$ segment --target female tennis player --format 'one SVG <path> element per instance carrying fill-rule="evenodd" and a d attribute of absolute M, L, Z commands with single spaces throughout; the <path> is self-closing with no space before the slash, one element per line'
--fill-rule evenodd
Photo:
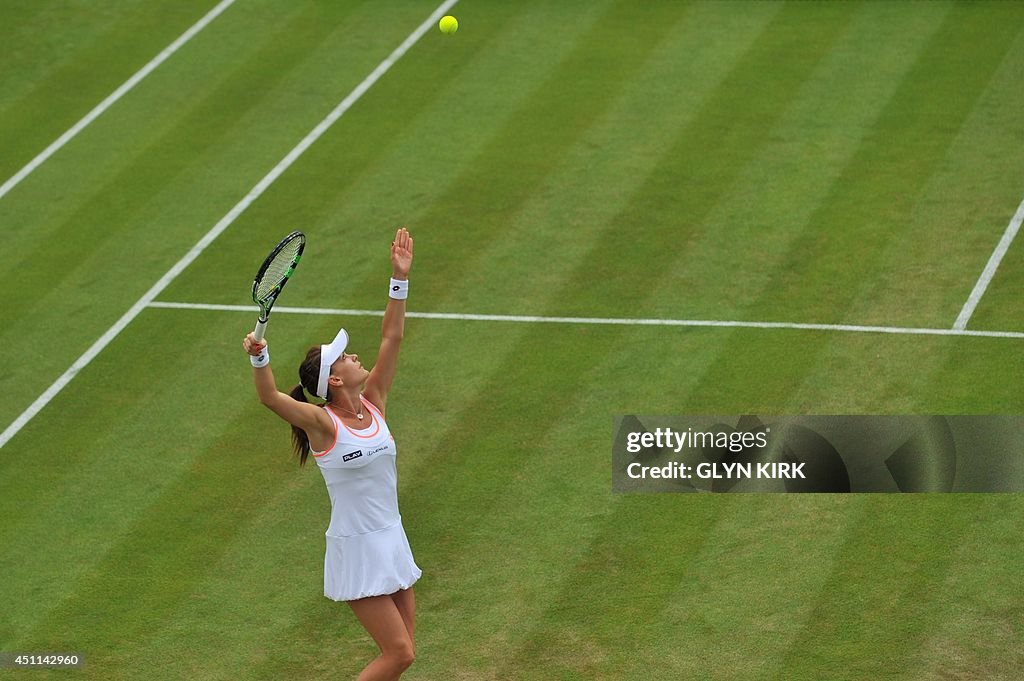
<path fill-rule="evenodd" d="M 413 257 L 413 239 L 405 228 L 398 229 L 391 247 L 392 276 L 377 361 L 372 370 L 366 370 L 356 354 L 347 354 L 348 333 L 342 328 L 331 343 L 311 348 L 299 368 L 300 383 L 288 395 L 278 391 L 269 363 L 266 342 L 257 343 L 251 332 L 242 343 L 254 366 L 254 380 L 260 401 L 292 426 L 293 445 L 302 465 L 312 453 L 326 482 L 332 507 L 324 564 L 324 595 L 334 601 L 346 601 L 382 651 L 358 676 L 358 681 L 398 679 L 414 660 L 415 599 L 412 586 L 422 574 L 412 554 L 399 514 L 397 495 L 396 446 L 384 418 L 404 330 L 405 302 L 408 292 L 408 275 Z M 310 404 L 303 391 L 324 399 L 324 404 Z"/>

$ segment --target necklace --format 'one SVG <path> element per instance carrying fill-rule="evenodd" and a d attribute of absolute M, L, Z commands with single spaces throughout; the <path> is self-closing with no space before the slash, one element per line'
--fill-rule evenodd
<path fill-rule="evenodd" d="M 351 414 L 356 417 L 360 421 L 364 419 L 364 415 L 362 412 L 362 408 L 360 403 L 359 413 L 346 409 L 342 411 L 344 411 Z M 340 407 L 336 407 L 340 409 Z"/>

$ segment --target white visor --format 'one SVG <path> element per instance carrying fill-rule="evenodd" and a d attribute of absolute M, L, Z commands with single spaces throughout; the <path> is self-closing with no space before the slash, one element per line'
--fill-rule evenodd
<path fill-rule="evenodd" d="M 348 342 L 348 335 L 344 328 L 339 330 L 334 340 L 328 345 L 321 345 L 321 351 L 319 375 L 317 390 L 317 395 L 321 398 L 327 400 L 327 390 L 331 367 L 343 354 Z"/>

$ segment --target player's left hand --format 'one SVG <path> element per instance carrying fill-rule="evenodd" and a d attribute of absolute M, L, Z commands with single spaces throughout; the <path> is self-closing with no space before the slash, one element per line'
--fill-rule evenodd
<path fill-rule="evenodd" d="M 403 227 L 398 229 L 391 247 L 391 259 L 393 270 L 393 277 L 399 279 L 407 279 L 410 270 L 413 257 L 413 239 L 406 228 Z"/>

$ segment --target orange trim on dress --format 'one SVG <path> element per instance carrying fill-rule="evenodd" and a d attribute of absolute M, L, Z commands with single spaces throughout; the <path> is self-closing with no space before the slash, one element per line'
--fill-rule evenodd
<path fill-rule="evenodd" d="M 334 415 L 332 411 L 331 415 L 332 417 L 332 422 L 334 423 L 335 433 L 335 437 L 334 442 L 331 447 L 323 451 L 318 454 L 311 449 L 311 452 L 316 459 L 325 455 L 332 450 L 333 450 L 337 443 L 339 431 L 338 426 L 340 419 L 336 419 L 336 415 Z"/>
<path fill-rule="evenodd" d="M 360 435 L 362 431 L 354 430 L 345 424 L 338 415 L 331 410 L 331 413 L 338 418 L 338 422 L 348 430 L 353 435 L 361 439 L 369 439 L 375 437 L 380 431 L 380 424 L 378 420 L 374 418 L 371 412 L 371 420 L 376 427 L 373 433 L 366 435 Z M 331 409 L 328 405 L 327 409 Z M 362 429 L 367 431 L 368 429 Z"/>

